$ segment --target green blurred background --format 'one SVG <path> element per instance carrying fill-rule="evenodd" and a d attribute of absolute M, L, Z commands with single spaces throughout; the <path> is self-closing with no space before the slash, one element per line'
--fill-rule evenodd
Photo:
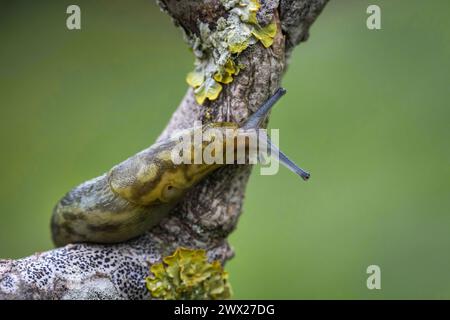
<path fill-rule="evenodd" d="M 296 49 L 283 83 L 289 92 L 272 114 L 271 127 L 281 129 L 281 148 L 300 164 L 312 172 L 312 178 L 307 184 L 283 168 L 274 176 L 261 176 L 255 171 L 249 184 L 243 213 L 237 229 L 230 238 L 237 255 L 227 266 L 236 298 L 450 298 L 450 152 L 449 137 L 450 3 L 446 0 L 429 3 L 417 0 L 361 1 L 331 1 L 312 29 L 310 40 Z M 53 206 L 63 194 L 78 183 L 98 175 L 125 158 L 151 144 L 165 125 L 187 88 L 184 78 L 193 65 L 193 58 L 179 31 L 152 1 L 30 1 L 2 1 L 0 7 L 0 148 L 0 258 L 16 258 L 52 248 L 49 230 L 49 221 Z M 68 31 L 65 25 L 66 7 L 74 3 L 81 5 L 82 31 Z M 382 8 L 382 31 L 369 31 L 366 27 L 366 7 L 374 2 Z M 372 264 L 380 265 L 382 274 L 382 289 L 370 291 L 366 286 L 366 267 Z"/>

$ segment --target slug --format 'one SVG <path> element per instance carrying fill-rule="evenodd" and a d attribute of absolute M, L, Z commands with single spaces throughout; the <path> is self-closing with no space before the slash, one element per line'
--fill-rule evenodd
<path fill-rule="evenodd" d="M 104 243 L 118 243 L 138 236 L 162 221 L 191 188 L 215 170 L 225 164 L 213 163 L 187 164 L 183 163 L 175 164 L 170 155 L 179 142 L 179 137 L 172 137 L 164 141 L 155 144 L 115 166 L 107 173 L 82 184 L 67 193 L 54 208 L 51 223 L 52 238 L 56 246 L 62 246 L 71 243 L 83 242 Z M 286 91 L 280 87 L 241 127 L 234 123 L 220 122 L 205 126 L 200 130 L 205 130 L 212 127 L 217 130 L 232 132 L 231 139 L 223 139 L 223 151 L 227 146 L 231 141 L 235 154 L 240 140 L 236 137 L 245 130 L 258 130 L 271 108 Z M 297 166 L 291 161 L 271 143 L 269 138 L 265 135 L 267 144 L 273 152 L 277 150 L 280 162 L 299 175 L 305 180 L 309 179 L 309 174 Z M 193 135 L 194 128 L 186 130 L 188 134 Z M 241 146 L 248 151 L 249 145 Z M 201 144 L 201 151 L 205 146 Z"/>

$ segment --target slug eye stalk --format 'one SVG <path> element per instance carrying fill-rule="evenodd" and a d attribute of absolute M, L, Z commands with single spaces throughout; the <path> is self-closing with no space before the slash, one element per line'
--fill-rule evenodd
<path fill-rule="evenodd" d="M 242 127 L 243 130 L 250 129 L 257 129 L 261 126 L 269 112 L 279 99 L 286 93 L 286 89 L 282 88 L 278 88 L 274 94 L 254 113 L 249 117 Z"/>
<path fill-rule="evenodd" d="M 270 138 L 267 138 L 267 144 L 272 156 L 273 155 L 276 154 L 279 161 L 287 168 L 291 171 L 298 175 L 305 181 L 309 180 L 310 176 L 310 173 L 304 170 L 298 166 L 291 160 L 280 150 L 279 151 L 278 147 L 271 142 Z"/>
<path fill-rule="evenodd" d="M 269 112 L 276 103 L 282 96 L 286 94 L 286 90 L 283 88 L 279 88 L 254 114 L 252 114 L 242 127 L 242 129 L 258 129 L 262 124 L 267 116 Z M 298 166 L 283 153 L 277 146 L 273 144 L 268 136 L 266 138 L 267 145 L 270 151 L 271 155 L 277 155 L 277 159 L 287 168 L 298 175 L 304 180 L 307 181 L 310 177 L 309 173 Z"/>

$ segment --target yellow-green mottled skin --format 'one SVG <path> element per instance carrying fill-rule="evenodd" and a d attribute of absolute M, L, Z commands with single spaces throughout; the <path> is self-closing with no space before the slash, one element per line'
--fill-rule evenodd
<path fill-rule="evenodd" d="M 55 244 L 59 246 L 69 243 L 80 242 L 113 243 L 124 241 L 137 236 L 159 223 L 170 211 L 190 188 L 220 166 L 220 164 L 173 164 L 171 157 L 171 152 L 179 140 L 175 138 L 154 145 L 147 149 L 133 156 L 111 169 L 109 173 L 80 185 L 69 192 L 55 207 L 52 219 L 52 233 Z M 211 126 L 219 130 L 233 130 L 235 136 L 239 126 L 230 123 L 216 123 Z M 223 151 L 225 152 L 228 139 L 224 139 Z M 232 138 L 233 146 L 237 139 Z M 204 130 L 212 127 L 207 125 Z M 206 146 L 202 143 L 202 150 Z M 194 134 L 192 129 L 189 134 Z"/>

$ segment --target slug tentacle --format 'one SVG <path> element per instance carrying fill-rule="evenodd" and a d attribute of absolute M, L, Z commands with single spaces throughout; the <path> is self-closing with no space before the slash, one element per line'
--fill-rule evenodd
<path fill-rule="evenodd" d="M 255 113 L 251 115 L 242 127 L 242 129 L 257 129 L 261 126 L 271 109 L 282 96 L 285 95 L 286 91 L 284 88 L 279 88 Z M 277 159 L 286 167 L 293 172 L 300 176 L 305 181 L 310 178 L 310 174 L 298 166 L 292 161 L 275 145 L 271 142 L 270 138 L 266 134 L 266 143 L 270 151 L 271 155 L 277 155 Z"/>
<path fill-rule="evenodd" d="M 269 149 L 272 156 L 275 155 L 282 164 L 287 168 L 296 174 L 300 176 L 303 180 L 307 181 L 310 177 L 310 173 L 307 172 L 298 166 L 285 155 L 276 145 L 272 143 L 269 137 L 267 137 L 267 145 Z"/>
<path fill-rule="evenodd" d="M 250 129 L 256 129 L 260 128 L 265 119 L 272 108 L 276 103 L 287 91 L 283 88 L 278 88 L 274 94 L 255 112 L 249 117 L 245 123 L 241 128 L 245 130 Z"/>

